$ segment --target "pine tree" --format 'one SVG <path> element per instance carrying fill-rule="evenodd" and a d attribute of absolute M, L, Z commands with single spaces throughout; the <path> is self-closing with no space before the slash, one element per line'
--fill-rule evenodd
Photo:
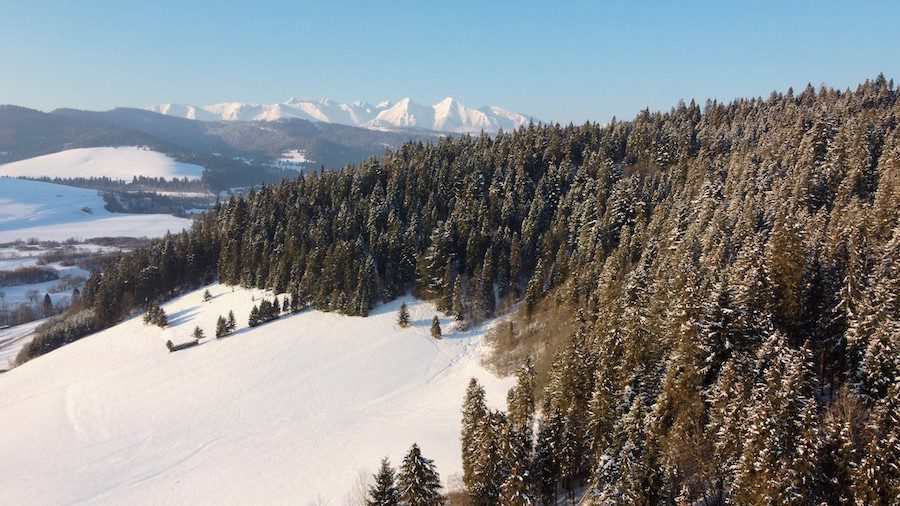
<path fill-rule="evenodd" d="M 207 302 L 213 299 L 212 298 L 211 292 L 207 289 L 206 289 L 203 294 L 203 301 L 206 302 Z"/>
<path fill-rule="evenodd" d="M 440 494 L 441 486 L 438 474 L 432 461 L 422 456 L 419 446 L 414 443 L 404 459 L 399 471 L 397 479 L 397 486 L 401 503 L 410 506 L 435 506 L 443 504 L 443 499 Z"/>
<path fill-rule="evenodd" d="M 229 310 L 227 322 L 227 332 L 233 332 L 236 328 L 236 320 L 234 314 L 232 310 Z"/>
<path fill-rule="evenodd" d="M 397 506 L 399 503 L 399 494 L 395 485 L 395 473 L 387 458 L 381 460 L 381 466 L 378 472 L 374 475 L 375 483 L 369 487 L 366 503 L 369 506 Z"/>
<path fill-rule="evenodd" d="M 229 333 L 227 320 L 224 317 L 220 316 L 217 320 L 215 334 L 215 338 L 220 338 L 225 336 Z"/>
<path fill-rule="evenodd" d="M 432 338 L 437 339 L 442 339 L 442 332 L 439 320 L 437 316 L 434 316 L 432 322 L 430 332 Z"/>
<path fill-rule="evenodd" d="M 288 313 L 290 310 L 290 299 L 287 297 L 285 297 L 282 302 L 281 311 L 283 313 Z"/>
<path fill-rule="evenodd" d="M 407 328 L 410 324 L 410 315 L 407 306 L 405 302 L 401 302 L 398 314 L 397 323 L 401 328 Z"/>
<path fill-rule="evenodd" d="M 192 334 L 195 339 L 199 340 L 204 338 L 205 336 L 203 331 L 199 326 L 195 326 L 195 328 Z"/>

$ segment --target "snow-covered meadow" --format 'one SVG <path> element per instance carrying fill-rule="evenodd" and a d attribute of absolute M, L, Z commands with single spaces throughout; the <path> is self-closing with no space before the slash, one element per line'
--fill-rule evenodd
<path fill-rule="evenodd" d="M 450 318 L 441 317 L 445 339 L 433 340 L 428 333 L 434 307 L 409 297 L 378 306 L 367 319 L 309 310 L 252 329 L 246 326 L 248 311 L 265 295 L 262 291 L 211 285 L 212 301 L 203 302 L 202 289 L 163 304 L 171 326 L 165 329 L 143 324 L 140 316 L 40 357 L 0 376 L 0 503 L 30 504 L 89 503 L 344 504 L 352 495 L 360 472 L 373 472 L 384 455 L 397 464 L 412 442 L 418 442 L 426 456 L 434 458 L 445 485 L 450 476 L 461 472 L 459 439 L 461 402 L 470 377 L 478 377 L 486 387 L 489 404 L 500 407 L 513 380 L 498 378 L 481 366 L 485 328 L 462 332 L 453 329 Z M 231 309 L 237 318 L 238 331 L 222 339 L 212 338 L 216 319 Z M 196 325 L 208 335 L 198 346 L 169 354 L 164 341 L 187 341 Z M 400 301 L 407 301 L 414 324 L 403 330 L 395 324 Z"/>
<path fill-rule="evenodd" d="M 134 176 L 171 179 L 176 178 L 201 179 L 203 167 L 193 164 L 178 162 L 165 154 L 145 148 L 132 146 L 128 147 L 109 147 L 77 148 L 0 165 L 0 176 L 39 178 L 43 177 L 76 178 L 106 177 L 116 180 L 131 181 Z"/>
<path fill-rule="evenodd" d="M 104 208 L 105 203 L 97 191 L 43 182 L 5 178 L 0 178 L 0 244 L 21 239 L 35 238 L 46 241 L 62 241 L 70 238 L 83 239 L 97 237 L 161 237 L 167 232 L 176 233 L 191 226 L 191 220 L 164 214 L 131 214 L 111 213 Z"/>

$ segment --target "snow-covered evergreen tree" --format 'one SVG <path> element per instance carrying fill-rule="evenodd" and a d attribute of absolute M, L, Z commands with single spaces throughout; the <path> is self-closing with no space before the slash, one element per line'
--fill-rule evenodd
<path fill-rule="evenodd" d="M 436 470 L 432 461 L 422 456 L 419 446 L 414 443 L 404 459 L 397 477 L 397 487 L 401 504 L 408 506 L 435 506 L 443 504 L 443 499 L 440 493 L 442 487 Z"/>
<path fill-rule="evenodd" d="M 395 484 L 395 472 L 387 458 L 381 460 L 381 465 L 378 472 L 374 475 L 375 483 L 369 487 L 366 502 L 367 506 L 397 506 L 399 503 L 399 493 Z"/>
<path fill-rule="evenodd" d="M 487 415 L 487 408 L 485 404 L 485 391 L 478 383 L 476 379 L 472 378 L 468 385 L 462 407 L 462 423 L 461 436 L 462 454 L 463 482 L 470 490 L 473 486 L 473 466 L 479 450 L 476 436 L 479 427 Z"/>
<path fill-rule="evenodd" d="M 442 332 L 439 319 L 436 315 L 432 320 L 430 331 L 431 337 L 435 339 L 442 339 Z"/>
<path fill-rule="evenodd" d="M 215 337 L 219 338 L 223 337 L 229 333 L 227 320 L 224 317 L 220 316 L 217 320 L 215 332 Z"/>
<path fill-rule="evenodd" d="M 407 306 L 405 302 L 401 302 L 400 307 L 398 312 L 397 323 L 401 328 L 409 327 L 410 323 L 410 315 Z"/>

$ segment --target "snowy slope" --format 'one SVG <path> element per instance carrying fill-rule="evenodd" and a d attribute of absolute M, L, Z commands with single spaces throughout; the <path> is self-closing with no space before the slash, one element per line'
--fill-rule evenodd
<path fill-rule="evenodd" d="M 73 178 L 108 177 L 113 179 L 131 181 L 134 176 L 139 176 L 170 179 L 177 178 L 199 179 L 203 172 L 203 167 L 192 164 L 178 162 L 162 153 L 139 147 L 99 147 L 72 149 L 6 164 L 0 166 L 0 176 L 21 177 L 48 177 Z"/>
<path fill-rule="evenodd" d="M 385 101 L 375 105 L 365 102 L 340 103 L 327 99 L 315 100 L 305 99 L 299 100 L 292 98 L 285 102 L 276 104 L 251 104 L 236 102 L 199 106 L 176 104 L 166 104 L 149 107 L 150 111 L 192 119 L 236 121 L 271 121 L 286 118 L 295 118 L 369 128 L 411 128 L 460 133 L 497 132 L 501 129 L 508 131 L 527 124 L 531 118 L 494 106 L 484 107 L 480 109 L 470 108 L 449 97 L 431 106 L 418 104 L 407 97 L 395 103 Z"/>
<path fill-rule="evenodd" d="M 107 236 L 148 237 L 161 237 L 168 231 L 178 232 L 191 226 L 191 220 L 163 214 L 129 214 L 111 213 L 105 210 L 103 200 L 97 191 L 36 181 L 0 178 L 0 243 L 35 237 L 42 240 L 64 240 L 73 237 L 77 239 Z"/>
<path fill-rule="evenodd" d="M 414 440 L 435 460 L 444 482 L 461 469 L 459 444 L 460 406 L 469 377 L 476 376 L 486 385 L 489 403 L 499 407 L 512 380 L 496 378 L 479 365 L 483 329 L 462 333 L 450 331 L 450 319 L 442 318 L 446 338 L 437 342 L 429 337 L 430 319 L 436 312 L 427 304 L 407 298 L 414 325 L 404 330 L 394 325 L 400 300 L 376 308 L 368 319 L 306 310 L 250 330 L 245 319 L 260 291 L 212 285 L 213 301 L 204 304 L 201 289 L 164 304 L 172 328 L 145 327 L 139 317 L 40 357 L 0 377 L 0 504 L 112 503 L 125 504 L 344 504 L 361 470 L 372 472 L 385 454 L 396 464 Z M 216 317 L 234 309 L 240 328 L 225 339 L 208 338 L 196 347 L 169 354 L 163 342 L 186 340 L 196 324 L 211 335 Z"/>

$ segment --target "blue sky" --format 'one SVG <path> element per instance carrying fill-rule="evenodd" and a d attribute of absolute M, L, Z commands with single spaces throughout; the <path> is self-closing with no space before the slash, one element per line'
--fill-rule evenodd
<path fill-rule="evenodd" d="M 428 104 L 450 95 L 471 106 L 497 105 L 553 121 L 607 120 L 614 115 L 627 120 L 642 108 L 667 109 L 679 100 L 767 95 L 772 89 L 802 88 L 808 82 L 846 88 L 883 72 L 889 78 L 900 79 L 900 2 L 554 2 L 473 2 L 461 1 L 373 2 L 310 2 L 60 1 L 0 0 L 0 102 L 48 110 L 58 107 L 105 109 L 120 105 L 143 106 L 166 102 L 203 104 L 226 101 L 277 102 L 292 96 L 374 101 L 407 97 Z"/>

